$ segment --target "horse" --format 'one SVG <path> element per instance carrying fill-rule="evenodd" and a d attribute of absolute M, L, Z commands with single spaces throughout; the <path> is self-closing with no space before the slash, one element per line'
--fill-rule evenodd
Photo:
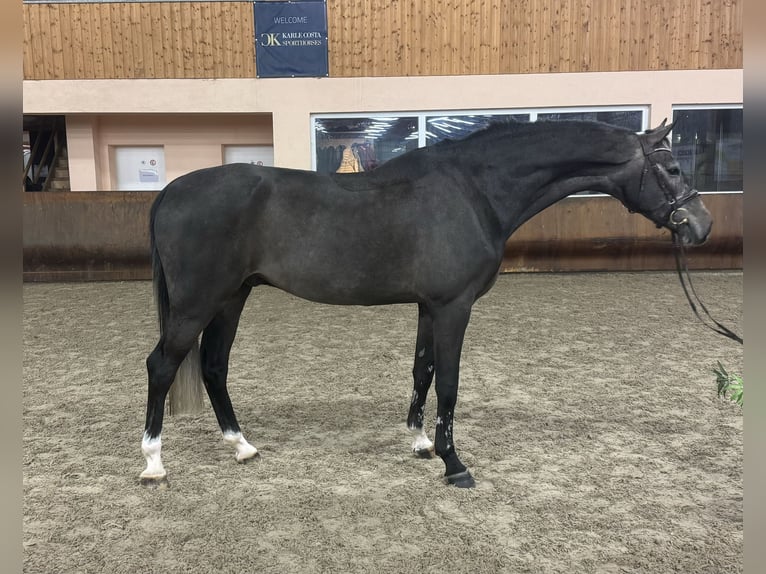
<path fill-rule="evenodd" d="M 453 422 L 458 392 L 460 355 L 473 304 L 492 287 L 498 275 L 506 242 L 516 229 L 540 211 L 571 194 L 583 191 L 607 193 L 689 246 L 705 242 L 713 222 L 697 191 L 689 187 L 671 150 L 668 138 L 672 123 L 639 133 L 599 122 L 573 121 L 496 124 L 461 139 L 412 150 L 368 172 L 322 175 L 311 171 L 237 164 L 206 168 L 177 177 L 158 194 L 149 216 L 154 291 L 160 326 L 159 342 L 147 358 L 148 390 L 145 428 L 141 444 L 146 466 L 138 481 L 143 485 L 167 486 L 167 474 L 161 462 L 161 436 L 166 400 L 171 387 L 205 388 L 226 444 L 233 448 L 238 463 L 256 459 L 261 454 L 242 434 L 227 389 L 229 355 L 245 303 L 253 287 L 267 284 L 309 301 L 337 305 L 417 304 L 418 320 L 413 370 L 414 385 L 406 423 L 413 436 L 411 449 L 417 456 L 440 456 L 445 466 L 444 483 L 462 488 L 475 487 L 475 479 L 457 455 Z M 438 403 L 433 443 L 424 431 L 425 403 L 434 377 Z"/>

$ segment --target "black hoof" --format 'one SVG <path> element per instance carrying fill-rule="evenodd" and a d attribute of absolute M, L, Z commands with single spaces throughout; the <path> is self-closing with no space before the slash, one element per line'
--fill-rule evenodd
<path fill-rule="evenodd" d="M 169 484 L 166 476 L 161 478 L 147 477 L 140 477 L 140 485 L 149 488 L 161 489 L 162 490 L 169 488 Z"/>
<path fill-rule="evenodd" d="M 245 464 L 256 461 L 260 461 L 261 457 L 261 456 L 260 452 L 257 452 L 252 456 L 238 461 L 239 464 Z"/>
<path fill-rule="evenodd" d="M 445 477 L 447 484 L 455 486 L 459 488 L 475 488 L 475 482 L 473 478 L 468 470 L 465 471 L 448 476 Z"/>
<path fill-rule="evenodd" d="M 431 459 L 435 457 L 435 452 L 433 447 L 428 449 L 412 450 L 415 457 L 423 459 Z"/>

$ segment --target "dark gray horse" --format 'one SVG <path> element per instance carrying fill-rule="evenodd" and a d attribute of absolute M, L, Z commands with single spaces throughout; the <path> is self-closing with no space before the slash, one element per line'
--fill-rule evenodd
<path fill-rule="evenodd" d="M 142 449 L 148 464 L 141 483 L 162 485 L 167 477 L 160 458 L 161 433 L 166 396 L 185 357 L 198 357 L 202 378 L 226 442 L 234 446 L 238 462 L 257 457 L 259 452 L 243 438 L 226 388 L 229 354 L 245 302 L 253 286 L 271 285 L 311 301 L 345 305 L 418 304 L 419 319 L 413 371 L 414 387 L 407 423 L 415 435 L 413 450 L 418 454 L 430 453 L 434 446 L 423 431 L 424 405 L 435 372 L 438 405 L 435 431 L 435 452 L 445 461 L 447 482 L 465 488 L 475 482 L 456 454 L 453 429 L 461 350 L 473 303 L 490 289 L 497 276 L 507 239 L 525 221 L 560 199 L 583 190 L 607 193 L 621 201 L 627 208 L 674 232 L 685 244 L 700 244 L 707 238 L 713 221 L 697 193 L 687 186 L 665 138 L 672 127 L 664 125 L 642 134 L 596 122 L 540 122 L 494 126 L 461 140 L 414 150 L 364 174 L 320 175 L 313 172 L 239 164 L 203 169 L 177 178 L 161 192 L 153 205 L 150 222 L 155 286 L 161 333 L 159 342 L 148 358 L 148 403 Z"/>

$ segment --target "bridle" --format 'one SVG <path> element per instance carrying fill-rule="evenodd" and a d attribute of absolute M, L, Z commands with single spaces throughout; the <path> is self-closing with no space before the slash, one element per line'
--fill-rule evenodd
<path fill-rule="evenodd" d="M 654 160 L 653 155 L 659 152 L 673 153 L 671 149 L 666 147 L 653 148 L 643 140 L 639 138 L 645 160 L 640 180 L 638 196 L 640 198 L 644 189 L 646 176 L 651 171 L 655 176 L 656 182 L 663 192 L 667 203 L 667 214 L 657 219 L 650 217 L 653 221 L 666 221 L 666 225 L 671 230 L 677 273 L 684 292 L 693 311 L 702 324 L 717 333 L 743 344 L 743 338 L 737 335 L 712 317 L 694 289 L 688 267 L 682 242 L 678 235 L 679 227 L 688 223 L 688 210 L 683 206 L 700 194 L 697 190 L 692 189 L 678 197 L 667 187 L 661 174 L 658 162 Z M 715 324 L 715 328 L 708 324 L 699 313 L 691 296 L 690 291 L 705 314 Z M 630 212 L 640 211 L 626 203 Z M 663 228 L 663 223 L 656 223 L 657 228 Z M 684 278 L 684 272 L 688 283 L 688 289 Z"/>
<path fill-rule="evenodd" d="M 639 139 L 644 157 L 644 164 L 641 175 L 638 196 L 641 197 L 644 189 L 646 176 L 650 171 L 654 174 L 656 182 L 664 194 L 667 204 L 667 214 L 658 219 L 674 231 L 680 226 L 688 223 L 687 210 L 683 206 L 693 199 L 698 197 L 699 193 L 696 189 L 692 189 L 678 197 L 669 189 L 661 175 L 661 169 L 659 163 L 653 159 L 654 154 L 661 152 L 673 153 L 669 147 L 663 147 L 653 148 L 643 140 Z M 658 228 L 663 227 L 663 223 L 655 223 Z M 629 207 L 629 211 L 633 212 L 638 211 Z"/>

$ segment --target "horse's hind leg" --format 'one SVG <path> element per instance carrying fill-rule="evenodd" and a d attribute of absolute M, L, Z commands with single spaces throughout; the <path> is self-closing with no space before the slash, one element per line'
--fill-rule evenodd
<path fill-rule="evenodd" d="M 433 323 L 430 315 L 424 305 L 420 304 L 418 308 L 419 313 L 416 349 L 413 369 L 414 387 L 407 420 L 408 429 L 415 435 L 412 445 L 413 453 L 424 458 L 432 458 L 434 450 L 433 444 L 428 438 L 424 429 L 424 414 L 427 395 L 433 380 L 434 372 Z"/>
<path fill-rule="evenodd" d="M 243 437 L 231 403 L 227 388 L 227 380 L 229 356 L 235 337 L 241 313 L 251 288 L 244 284 L 236 294 L 213 319 L 204 330 L 200 350 L 200 355 L 203 378 L 206 389 L 222 432 L 224 441 L 235 448 L 237 462 L 245 462 L 259 456 L 257 449 L 246 441 Z"/>
<path fill-rule="evenodd" d="M 161 486 L 167 484 L 166 475 L 161 459 L 161 435 L 166 397 L 179 367 L 192 346 L 196 344 L 197 337 L 203 326 L 195 321 L 186 321 L 171 315 L 167 330 L 147 359 L 148 383 L 148 393 L 146 423 L 142 443 L 142 450 L 148 466 L 140 475 L 141 484 Z"/>

